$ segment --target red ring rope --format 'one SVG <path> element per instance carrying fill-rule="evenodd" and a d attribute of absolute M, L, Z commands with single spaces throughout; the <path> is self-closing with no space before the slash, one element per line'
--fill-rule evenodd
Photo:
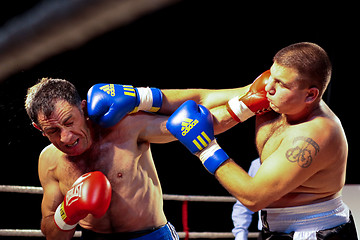
<path fill-rule="evenodd" d="M 188 201 L 184 200 L 186 201 L 183 201 L 182 206 L 182 220 L 183 230 L 185 233 L 185 240 L 188 240 L 189 239 L 189 235 L 188 218 Z"/>

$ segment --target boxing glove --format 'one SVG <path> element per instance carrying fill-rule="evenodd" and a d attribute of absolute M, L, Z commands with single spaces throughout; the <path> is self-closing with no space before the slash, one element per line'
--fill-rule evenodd
<path fill-rule="evenodd" d="M 269 103 L 266 97 L 266 93 L 265 88 L 268 80 L 270 76 L 270 70 L 268 70 L 263 73 L 257 78 L 255 80 L 250 87 L 249 91 L 245 95 L 241 97 L 236 97 L 230 100 L 229 101 L 226 106 L 228 111 L 234 120 L 238 122 L 243 122 L 249 118 L 255 115 L 260 115 L 266 112 L 270 111 Z"/>
<path fill-rule="evenodd" d="M 57 227 L 62 231 L 66 231 L 74 229 L 79 221 L 91 213 L 94 217 L 99 218 L 105 214 L 110 204 L 112 191 L 110 183 L 104 174 L 98 171 L 94 172 L 86 173 L 77 179 L 70 190 L 66 194 L 62 203 L 57 208 L 54 215 L 54 220 Z"/>
<path fill-rule="evenodd" d="M 166 125 L 167 129 L 184 145 L 188 148 L 189 151 L 199 157 L 204 166 L 210 173 L 214 174 L 218 167 L 229 158 L 225 152 L 217 143 L 214 137 L 213 121 L 212 116 L 208 109 L 191 100 L 189 100 L 184 103 L 170 116 Z"/>
<path fill-rule="evenodd" d="M 87 95 L 87 107 L 88 115 L 91 120 L 103 127 L 112 127 L 122 119 L 126 114 L 133 113 L 141 110 L 144 111 L 156 112 L 162 107 L 162 93 L 160 89 L 154 88 L 135 88 L 130 85 L 106 84 L 96 84 L 90 88 Z"/>

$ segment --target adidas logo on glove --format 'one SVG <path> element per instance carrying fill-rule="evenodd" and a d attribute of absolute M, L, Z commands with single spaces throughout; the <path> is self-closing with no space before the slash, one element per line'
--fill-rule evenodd
<path fill-rule="evenodd" d="M 181 126 L 182 124 L 181 133 L 182 131 L 182 136 L 186 136 L 186 134 L 199 122 L 196 118 L 195 120 L 189 118 L 185 118 L 182 123 Z"/>
<path fill-rule="evenodd" d="M 115 91 L 114 84 L 108 84 L 106 85 L 105 85 L 101 87 L 100 88 L 100 89 L 108 94 L 112 95 L 110 96 L 115 96 Z"/>

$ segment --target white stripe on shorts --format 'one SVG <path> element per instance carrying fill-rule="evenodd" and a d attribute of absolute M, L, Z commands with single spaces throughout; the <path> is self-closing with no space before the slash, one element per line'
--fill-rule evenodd
<path fill-rule="evenodd" d="M 166 225 L 169 229 L 171 233 L 172 237 L 173 240 L 179 240 L 179 237 L 174 227 L 171 223 L 168 222 Z"/>

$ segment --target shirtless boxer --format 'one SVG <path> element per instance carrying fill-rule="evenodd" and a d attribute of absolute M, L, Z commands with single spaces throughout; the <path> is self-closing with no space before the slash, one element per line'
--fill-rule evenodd
<path fill-rule="evenodd" d="M 44 79 L 29 89 L 25 105 L 27 112 L 35 127 L 52 142 L 41 152 L 39 159 L 39 178 L 44 191 L 42 203 L 42 215 L 41 230 L 48 239 L 71 239 L 78 221 L 83 230 L 82 239 L 131 239 L 141 237 L 141 239 L 178 239 L 177 235 L 173 228 L 167 221 L 163 211 L 162 191 L 150 150 L 150 143 L 165 143 L 176 139 L 166 129 L 165 125 L 168 117 L 142 112 L 129 114 L 140 110 L 157 111 L 163 104 L 162 111 L 167 112 L 180 105 L 184 98 L 183 94 L 209 107 L 225 104 L 230 96 L 235 97 L 243 92 L 244 88 L 222 91 L 192 90 L 182 91 L 168 91 L 163 98 L 159 89 L 147 88 L 135 88 L 131 86 L 108 84 L 96 84 L 88 91 L 88 101 L 82 101 L 73 85 L 66 80 L 54 79 Z M 206 93 L 206 98 L 200 99 L 199 94 Z"/>
<path fill-rule="evenodd" d="M 60 205 L 75 181 L 82 175 L 89 172 L 99 171 L 105 174 L 111 185 L 112 189 L 111 202 L 109 208 L 103 216 L 97 218 L 92 214 L 75 218 L 85 230 L 83 234 L 84 239 L 93 232 L 100 233 L 122 233 L 116 237 L 128 239 L 143 236 L 155 239 L 177 239 L 177 235 L 172 226 L 168 224 L 162 208 L 162 195 L 161 188 L 150 151 L 150 142 L 165 142 L 170 140 L 169 135 L 164 134 L 164 128 L 161 124 L 166 118 L 154 115 L 140 113 L 125 117 L 121 123 L 110 129 L 104 129 L 95 124 L 87 117 L 85 100 L 81 100 L 74 86 L 65 80 L 53 79 L 43 79 L 41 82 L 29 89 L 26 102 L 26 109 L 35 127 L 53 143 L 43 150 L 39 158 L 39 176 L 44 192 L 42 204 L 42 216 L 41 228 L 47 239 L 69 239 L 73 236 L 77 222 L 63 220 L 56 217 Z M 110 239 L 110 235 L 98 236 Z M 86 198 L 93 198 L 92 194 Z M 148 128 L 153 125 L 158 127 Z"/>
<path fill-rule="evenodd" d="M 330 80 L 331 74 L 331 64 L 325 51 L 317 45 L 310 43 L 300 43 L 291 45 L 281 50 L 275 55 L 270 77 L 263 87 L 267 94 L 267 98 L 273 111 L 256 117 L 256 145 L 262 163 L 255 177 L 251 177 L 225 153 L 213 138 L 212 121 L 206 109 L 190 101 L 181 106 L 169 119 L 167 127 L 190 151 L 198 156 L 205 166 L 231 194 L 252 211 L 258 211 L 262 209 L 263 239 L 330 239 L 357 239 L 355 226 L 348 207 L 341 201 L 341 191 L 344 186 L 348 148 L 345 134 L 339 119 L 322 100 L 322 96 Z M 242 119 L 238 116 L 239 98 L 235 98 L 226 105 L 212 110 L 215 122 L 228 121 L 231 125 Z M 200 122 L 185 135 L 181 134 L 181 123 L 185 118 L 196 119 Z M 199 135 L 205 144 L 199 144 Z M 234 119 L 233 123 L 229 122 L 230 117 Z"/>

